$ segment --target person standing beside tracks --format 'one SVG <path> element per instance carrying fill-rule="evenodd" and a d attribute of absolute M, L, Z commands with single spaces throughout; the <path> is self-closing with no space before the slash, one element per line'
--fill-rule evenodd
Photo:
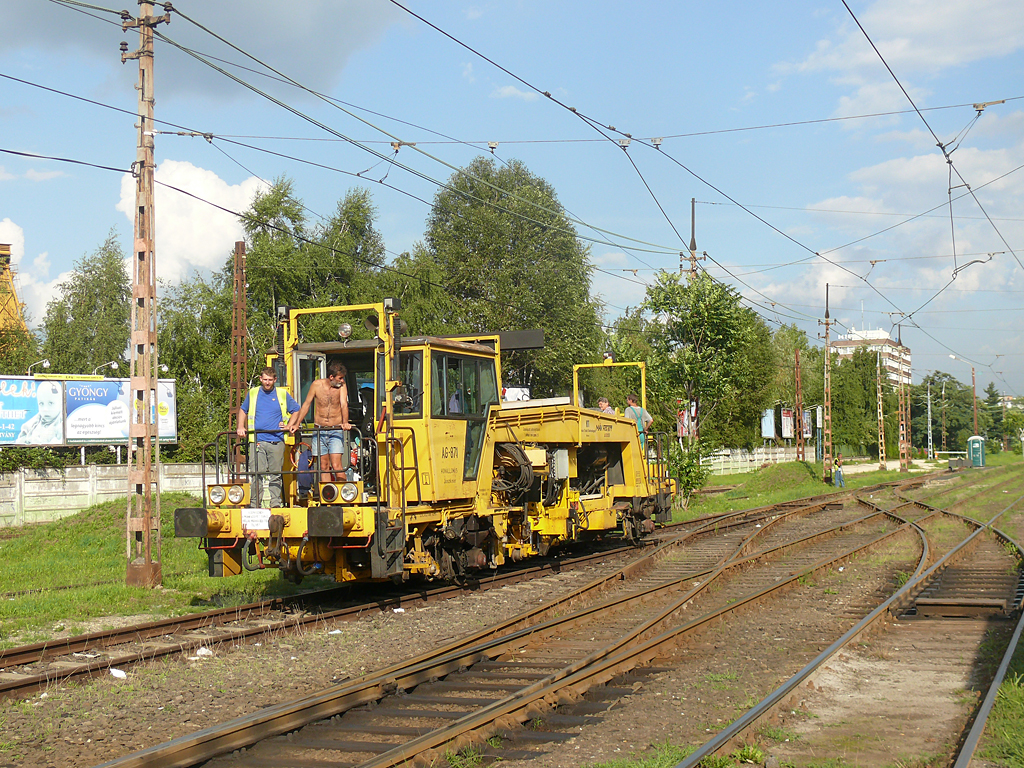
<path fill-rule="evenodd" d="M 251 504 L 260 508 L 263 497 L 262 488 L 262 477 L 268 478 L 269 508 L 283 507 L 282 484 L 282 471 L 285 453 L 284 429 L 293 434 L 298 427 L 299 420 L 296 415 L 300 407 L 284 387 L 276 387 L 277 375 L 272 367 L 264 367 L 259 374 L 260 386 L 251 388 L 240 406 L 237 433 L 240 438 L 249 437 L 248 471 L 255 476 Z"/>
<path fill-rule="evenodd" d="M 639 398 L 637 394 L 633 393 L 627 395 L 627 407 L 624 412 L 624 416 L 632 420 L 636 423 L 642 447 L 645 444 L 645 437 L 650 425 L 653 421 L 653 417 L 643 407 L 638 404 Z"/>
<path fill-rule="evenodd" d="M 834 487 L 840 487 L 845 488 L 845 481 L 843 476 L 842 463 L 842 455 L 840 452 L 833 462 L 834 470 L 833 477 Z"/>
<path fill-rule="evenodd" d="M 318 438 L 314 440 L 313 453 L 320 457 L 321 483 L 337 482 L 346 482 L 344 461 L 347 431 L 351 429 L 348 412 L 348 394 L 346 382 L 347 368 L 336 359 L 327 365 L 327 378 L 316 380 L 312 383 L 296 420 L 299 424 L 304 419 L 311 405 L 315 403 L 315 427 L 319 428 Z"/>

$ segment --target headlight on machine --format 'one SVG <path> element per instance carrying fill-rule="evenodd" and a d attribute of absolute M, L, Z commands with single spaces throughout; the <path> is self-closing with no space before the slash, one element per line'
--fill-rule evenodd
<path fill-rule="evenodd" d="M 358 493 L 358 486 L 354 483 L 348 482 L 343 485 L 340 492 L 341 498 L 344 502 L 350 503 L 356 500 Z"/>
<path fill-rule="evenodd" d="M 241 503 L 244 499 L 245 491 L 241 485 L 232 485 L 227 492 L 227 498 L 231 503 L 236 505 Z"/>
<path fill-rule="evenodd" d="M 224 487 L 220 486 L 211 486 L 208 491 L 209 502 L 214 505 L 222 505 L 226 498 L 227 493 Z"/>

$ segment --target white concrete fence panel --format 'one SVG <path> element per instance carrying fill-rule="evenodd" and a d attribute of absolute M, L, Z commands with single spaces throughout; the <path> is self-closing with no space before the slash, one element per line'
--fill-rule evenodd
<path fill-rule="evenodd" d="M 115 465 L 68 466 L 64 471 L 23 469 L 0 474 L 0 527 L 4 527 L 55 520 L 78 512 L 97 503 L 124 498 L 128 502 L 127 464 Z M 162 492 L 182 491 L 202 495 L 202 464 L 177 464 L 165 463 L 161 465 L 160 486 Z"/>

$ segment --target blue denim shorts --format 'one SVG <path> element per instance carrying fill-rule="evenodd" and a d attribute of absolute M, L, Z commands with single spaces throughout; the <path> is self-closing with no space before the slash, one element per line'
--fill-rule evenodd
<path fill-rule="evenodd" d="M 314 435 L 312 450 L 314 455 L 319 456 L 334 454 L 343 454 L 345 447 L 345 439 L 346 431 L 342 429 L 339 428 L 335 429 L 322 429 Z"/>

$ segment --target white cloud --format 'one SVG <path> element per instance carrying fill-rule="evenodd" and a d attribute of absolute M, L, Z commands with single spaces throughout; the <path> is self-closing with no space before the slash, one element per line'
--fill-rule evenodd
<path fill-rule="evenodd" d="M 35 257 L 28 268 L 25 267 L 25 239 L 23 229 L 9 218 L 5 218 L 0 223 L 0 241 L 11 245 L 12 259 L 15 275 L 15 287 L 20 301 L 25 304 L 26 321 L 31 326 L 40 324 L 45 314 L 46 306 L 57 293 L 57 286 L 68 277 L 67 271 L 50 281 L 49 277 L 50 263 L 48 254 L 44 252 Z"/>
<path fill-rule="evenodd" d="M 236 217 L 201 201 L 206 200 L 238 213 L 246 210 L 256 192 L 266 185 L 254 176 L 237 185 L 229 185 L 212 172 L 182 161 L 166 160 L 157 165 L 156 179 L 163 183 L 156 186 L 156 261 L 158 277 L 176 283 L 195 269 L 214 270 L 222 266 L 236 241 L 244 238 L 243 228 Z M 122 179 L 120 201 L 115 208 L 124 213 L 132 227 L 135 202 L 135 180 L 126 174 Z M 202 199 L 196 199 L 162 185 L 172 185 Z"/>
<path fill-rule="evenodd" d="M 67 175 L 61 171 L 38 171 L 34 169 L 29 169 L 25 174 L 25 178 L 31 181 L 44 181 L 65 176 Z"/>
<path fill-rule="evenodd" d="M 507 85 L 495 89 L 491 95 L 494 98 L 517 98 L 526 101 L 533 101 L 540 97 L 535 92 L 527 91 L 523 91 L 511 85 Z"/>
<path fill-rule="evenodd" d="M 842 117 L 860 115 L 871 115 L 906 110 L 911 108 L 905 96 L 897 84 L 891 80 L 886 81 L 866 83 L 859 85 L 853 95 L 841 97 L 833 116 Z M 907 88 L 916 103 L 923 103 L 929 92 L 919 88 Z M 876 126 L 883 120 L 890 123 L 896 123 L 900 120 L 900 115 L 892 115 L 885 118 L 875 118 L 872 124 Z M 863 121 L 853 121 L 844 127 L 851 128 L 860 126 Z"/>
<path fill-rule="evenodd" d="M 0 166 L 0 181 L 5 181 L 15 179 L 15 175 L 11 174 L 5 170 L 3 166 Z"/>
<path fill-rule="evenodd" d="M 858 14 L 858 18 L 888 64 L 898 73 L 921 72 L 935 74 L 947 68 L 983 59 L 1003 56 L 1024 47 L 1024 15 L 1017 0 L 974 0 L 968 4 L 961 0 L 880 0 Z M 801 71 L 829 70 L 842 72 L 876 70 L 882 64 L 858 27 L 850 20 L 845 20 L 836 33 L 836 40 L 820 40 L 814 51 L 796 66 Z"/>
<path fill-rule="evenodd" d="M 191 4 L 185 11 L 192 18 L 262 60 L 313 89 L 326 90 L 336 84 L 351 55 L 375 45 L 387 29 L 395 23 L 411 23 L 401 11 L 389 3 L 368 3 L 363 0 L 305 0 L 300 3 L 283 3 L 278 0 L 248 0 L 242 14 L 234 4 L 218 2 Z M 84 20 L 74 9 L 36 0 L 4 0 L 5 49 L 38 47 L 51 52 L 53 39 L 62 40 L 61 53 L 70 57 L 88 56 L 94 62 L 104 62 L 119 80 L 135 81 L 131 66 L 122 68 L 116 56 L 111 54 L 111 34 L 107 25 Z M 164 98 L 174 95 L 250 96 L 249 92 L 172 47 L 158 43 L 159 86 Z M 180 44 L 217 56 L 240 61 L 238 54 L 213 41 L 209 35 L 172 12 L 172 25 L 160 25 L 159 30 Z M 124 36 L 131 48 L 137 45 L 138 35 Z M 292 88 L 290 99 L 302 97 Z M 134 4 L 128 6 L 131 13 L 138 13 Z"/>
<path fill-rule="evenodd" d="M 462 75 L 464 79 L 471 83 L 475 82 L 474 70 L 472 62 L 466 62 L 461 65 L 462 69 Z"/>

